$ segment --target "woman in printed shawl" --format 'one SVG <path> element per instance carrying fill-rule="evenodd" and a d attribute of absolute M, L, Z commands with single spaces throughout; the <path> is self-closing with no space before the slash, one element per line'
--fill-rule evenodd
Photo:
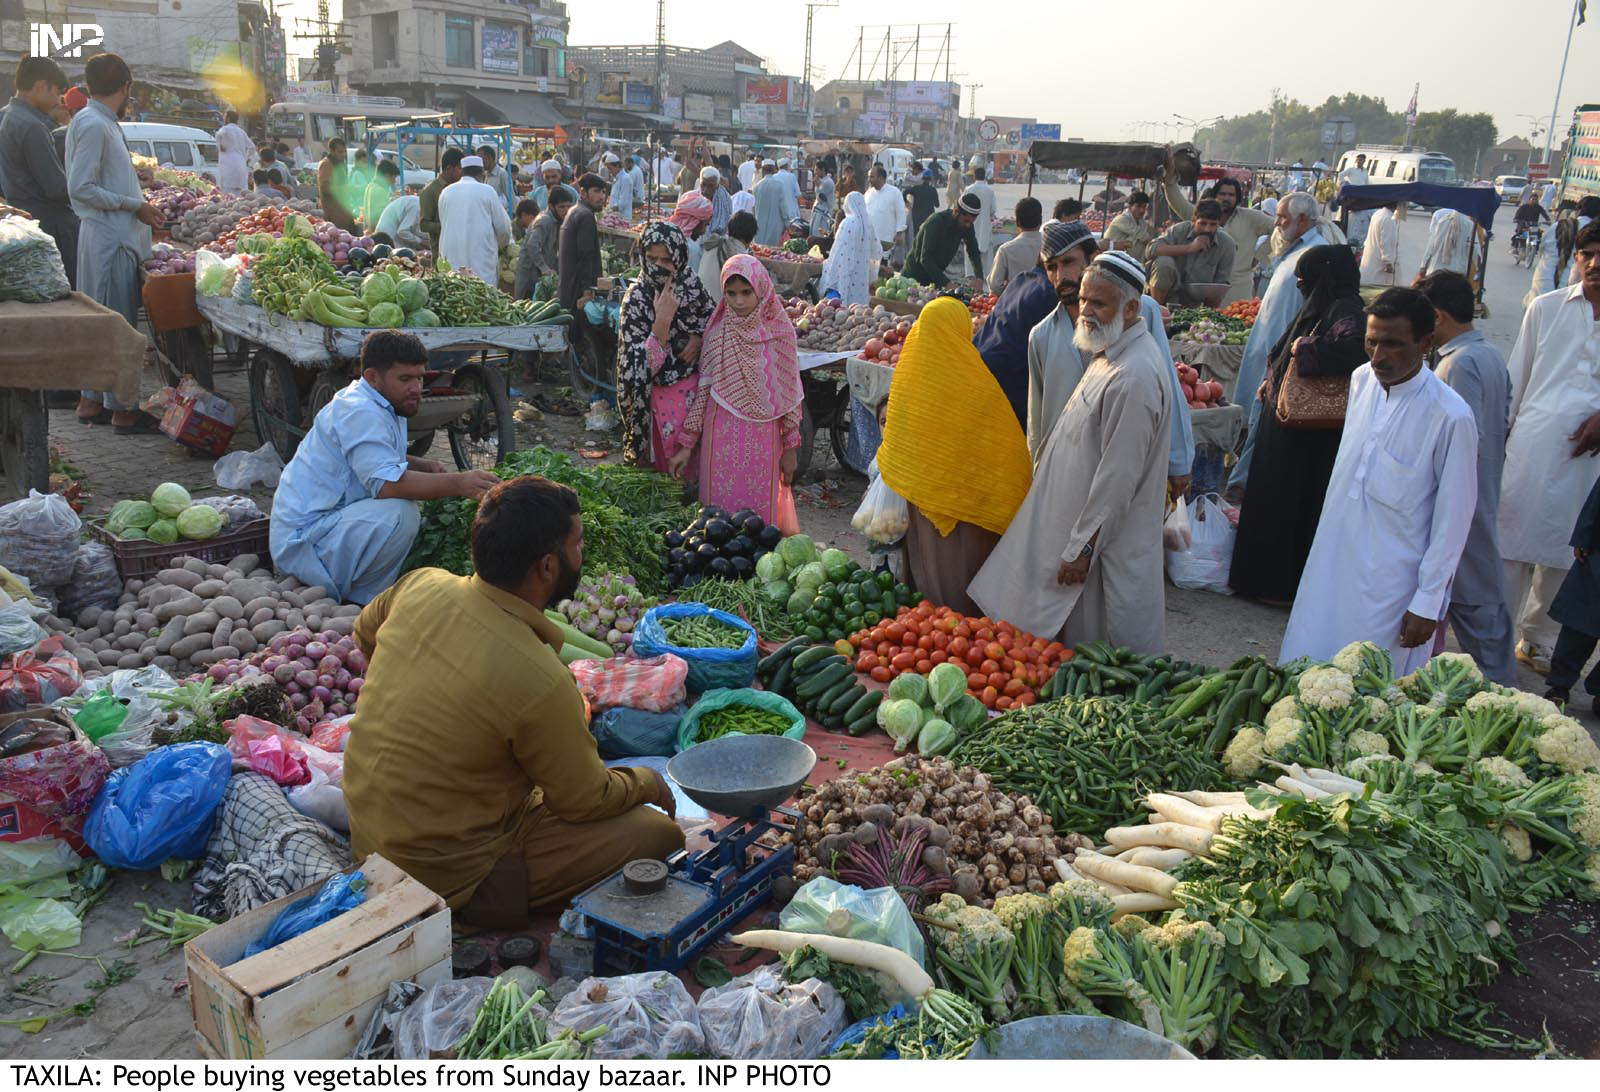
<path fill-rule="evenodd" d="M 722 297 L 706 329 L 698 385 L 679 436 L 680 445 L 670 467 L 675 475 L 685 474 L 697 443 L 701 503 L 736 510 L 749 507 L 788 536 L 799 531 L 791 487 L 799 444 L 802 394 L 795 332 L 767 270 L 751 255 L 736 255 L 726 262 L 721 273 Z"/>
<path fill-rule="evenodd" d="M 688 399 L 695 387 L 702 337 L 713 309 L 711 300 L 688 261 L 687 241 L 679 228 L 662 220 L 646 224 L 639 238 L 644 267 L 640 279 L 629 288 L 621 307 L 618 359 L 618 399 L 623 428 L 624 462 L 628 465 L 650 465 L 664 472 L 678 447 L 677 433 L 688 411 Z"/>

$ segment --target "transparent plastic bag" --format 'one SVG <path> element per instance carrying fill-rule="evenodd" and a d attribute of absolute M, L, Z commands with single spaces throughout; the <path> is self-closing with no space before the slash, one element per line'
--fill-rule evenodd
<path fill-rule="evenodd" d="M 0 218 L 0 301 L 19 301 L 29 303 L 43 303 L 63 298 L 70 294 L 71 289 L 56 241 L 34 221 L 12 216 Z"/>
<path fill-rule="evenodd" d="M 447 1054 L 471 1030 L 478 1010 L 493 984 L 490 977 L 472 977 L 440 983 L 430 987 L 400 1015 L 394 1026 L 394 1058 L 398 1060 L 426 1060 Z"/>
<path fill-rule="evenodd" d="M 388 1060 L 395 1057 L 397 1027 L 405 1013 L 425 992 L 423 987 L 410 980 L 390 983 L 383 1000 L 373 1013 L 361 1038 L 348 1057 L 359 1060 Z"/>
<path fill-rule="evenodd" d="M 80 545 L 77 550 L 70 582 L 62 589 L 58 611 L 63 615 L 75 616 L 88 607 L 115 608 L 123 592 L 123 582 L 110 547 L 97 541 Z"/>
<path fill-rule="evenodd" d="M 265 518 L 265 515 L 254 501 L 248 497 L 234 494 L 197 498 L 193 503 L 216 509 L 223 517 L 225 524 L 224 531 L 232 531 L 245 524 Z M 276 486 L 277 480 L 273 478 L 272 487 Z"/>
<path fill-rule="evenodd" d="M 221 457 L 214 466 L 214 478 L 219 487 L 232 490 L 250 489 L 257 481 L 270 488 L 276 488 L 285 465 L 270 441 L 253 451 L 233 451 Z"/>
<path fill-rule="evenodd" d="M 43 494 L 31 489 L 28 497 L 0 507 L 0 565 L 29 579 L 33 587 L 55 587 L 66 584 L 72 579 L 82 522 L 64 498 L 55 494 Z"/>
<path fill-rule="evenodd" d="M 1188 550 L 1192 545 L 1192 531 L 1188 514 L 1188 505 L 1184 497 L 1179 497 L 1172 512 L 1166 518 L 1163 528 L 1163 540 L 1164 548 L 1169 551 L 1179 551 Z"/>
<path fill-rule="evenodd" d="M 40 837 L 21 842 L 0 842 L 0 887 L 23 887 L 45 880 L 70 874 L 83 863 L 65 840 L 53 837 Z"/>
<path fill-rule="evenodd" d="M 852 527 L 866 537 L 870 542 L 892 545 L 903 538 L 909 525 L 909 513 L 906 501 L 891 489 L 878 472 L 876 458 L 869 465 L 870 484 L 852 519 Z"/>
<path fill-rule="evenodd" d="M 892 888 L 866 889 L 838 882 L 828 877 L 817 877 L 800 887 L 779 916 L 780 927 L 785 931 L 842 936 L 886 945 L 902 951 L 922 964 L 926 958 L 922 935 L 904 902 Z"/>
<path fill-rule="evenodd" d="M 704 1038 L 694 1002 L 683 983 L 674 975 L 658 971 L 615 977 L 586 979 L 559 1003 L 548 1022 L 551 1035 L 569 1029 L 582 1032 L 604 1023 L 609 1032 L 594 1044 L 593 1056 L 597 1059 L 663 1058 L 671 1054 L 701 1053 L 704 1049 Z"/>
<path fill-rule="evenodd" d="M 158 726 L 179 729 L 191 719 L 187 712 L 175 713 L 155 699 L 154 694 L 176 690 L 178 683 L 161 668 L 149 666 L 139 669 L 123 669 L 86 680 L 76 693 L 55 703 L 55 707 L 66 711 L 75 717 L 99 694 L 106 693 L 124 705 L 127 713 L 115 729 L 94 739 L 114 770 L 133 765 L 155 750 L 154 733 Z"/>
<path fill-rule="evenodd" d="M 309 769 L 309 781 L 286 789 L 287 801 L 297 810 L 348 836 L 350 828 L 348 810 L 341 783 L 333 779 L 319 767 L 312 765 Z"/>
<path fill-rule="evenodd" d="M 844 1030 L 847 1022 L 844 1001 L 830 984 L 814 979 L 794 984 L 786 983 L 774 965 L 765 965 L 702 994 L 697 1010 L 708 1050 L 713 1057 L 737 1059 L 811 1059 Z"/>
<path fill-rule="evenodd" d="M 0 608 L 0 657 L 8 656 L 28 648 L 49 636 L 48 632 L 38 625 L 33 619 L 31 610 L 21 603 Z"/>

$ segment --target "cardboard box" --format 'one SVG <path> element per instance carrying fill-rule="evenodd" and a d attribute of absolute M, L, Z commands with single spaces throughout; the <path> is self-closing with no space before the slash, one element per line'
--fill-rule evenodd
<path fill-rule="evenodd" d="M 372 855 L 359 865 L 369 883 L 364 904 L 283 944 L 243 959 L 246 946 L 262 935 L 285 906 L 316 891 L 319 883 L 215 927 L 184 946 L 195 1031 L 201 1049 L 208 1057 L 227 1059 L 338 1059 L 349 1055 L 391 983 L 411 979 L 426 987 L 451 979 L 451 915 L 443 899 L 380 856 Z"/>
<path fill-rule="evenodd" d="M 212 456 L 221 456 L 226 452 L 237 427 L 237 413 L 230 402 L 200 387 L 186 376 L 161 417 L 160 428 L 163 433 L 182 445 Z"/>

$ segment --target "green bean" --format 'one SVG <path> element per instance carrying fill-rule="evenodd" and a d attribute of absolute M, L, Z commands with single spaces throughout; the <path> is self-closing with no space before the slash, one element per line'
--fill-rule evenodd
<path fill-rule="evenodd" d="M 781 735 L 792 727 L 791 719 L 779 712 L 740 705 L 730 705 L 704 714 L 699 720 L 697 740 L 701 742 L 735 733 L 751 735 Z"/>
<path fill-rule="evenodd" d="M 744 646 L 750 636 L 747 630 L 707 615 L 700 616 L 662 619 L 661 626 L 663 633 L 673 645 L 682 648 L 703 648 L 738 649 Z"/>

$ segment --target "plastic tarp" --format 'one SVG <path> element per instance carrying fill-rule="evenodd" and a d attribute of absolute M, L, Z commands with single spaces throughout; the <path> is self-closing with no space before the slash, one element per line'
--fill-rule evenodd
<path fill-rule="evenodd" d="M 1360 186 L 1343 185 L 1332 203 L 1336 207 L 1352 213 L 1403 201 L 1429 207 L 1454 209 L 1470 217 L 1487 231 L 1492 230 L 1493 219 L 1501 204 L 1500 196 L 1490 187 L 1451 186 L 1427 183 L 1400 183 Z"/>
<path fill-rule="evenodd" d="M 1135 142 L 1032 141 L 1028 150 L 1029 159 L 1040 168 L 1055 170 L 1075 169 L 1107 172 L 1127 178 L 1153 178 L 1165 167 L 1166 145 Z M 1175 170 L 1179 184 L 1186 186 L 1194 184 L 1200 169 L 1200 161 L 1191 144 L 1181 144 L 1174 147 Z"/>

